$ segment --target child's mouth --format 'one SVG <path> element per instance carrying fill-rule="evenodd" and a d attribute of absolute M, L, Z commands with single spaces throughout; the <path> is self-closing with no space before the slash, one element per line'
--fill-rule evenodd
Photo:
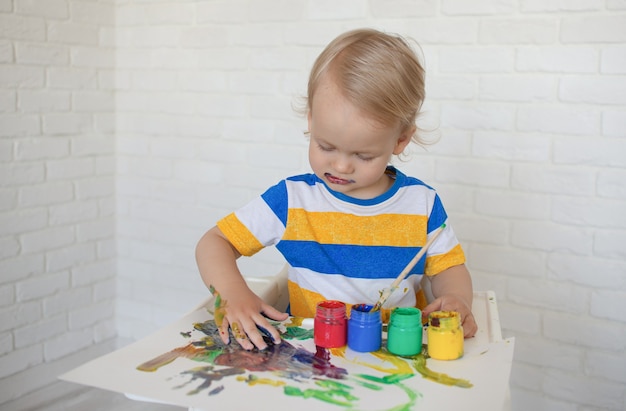
<path fill-rule="evenodd" d="M 351 184 L 349 183 L 354 183 L 354 180 L 350 180 L 344 179 L 334 176 L 329 173 L 325 173 L 325 176 L 328 181 L 333 184 L 344 185 Z"/>

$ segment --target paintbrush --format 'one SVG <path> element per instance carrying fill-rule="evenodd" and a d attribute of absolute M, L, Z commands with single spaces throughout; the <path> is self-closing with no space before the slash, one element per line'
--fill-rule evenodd
<path fill-rule="evenodd" d="M 430 246 L 438 236 L 442 232 L 446 225 L 445 222 L 433 233 L 431 237 L 426 243 L 401 272 L 391 285 L 390 287 L 383 290 L 379 299 L 372 309 L 371 311 L 376 311 L 381 309 L 383 305 L 391 295 L 398 287 L 402 280 L 407 276 L 409 272 L 415 265 L 424 255 Z"/>

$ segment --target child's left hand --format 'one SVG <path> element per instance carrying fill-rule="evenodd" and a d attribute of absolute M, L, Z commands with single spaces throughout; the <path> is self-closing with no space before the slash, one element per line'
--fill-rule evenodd
<path fill-rule="evenodd" d="M 427 318 L 430 313 L 434 311 L 455 311 L 460 313 L 465 338 L 473 337 L 477 331 L 477 325 L 471 310 L 473 295 L 473 291 L 471 279 L 469 272 L 463 263 L 447 269 L 434 276 L 430 277 L 432 294 L 436 298 L 422 310 L 424 316 Z"/>
<path fill-rule="evenodd" d="M 427 319 L 430 313 L 436 311 L 454 311 L 459 312 L 463 328 L 465 338 L 473 337 L 477 331 L 477 325 L 470 308 L 463 300 L 455 295 L 443 295 L 445 296 L 438 297 L 422 310 L 423 317 Z"/>

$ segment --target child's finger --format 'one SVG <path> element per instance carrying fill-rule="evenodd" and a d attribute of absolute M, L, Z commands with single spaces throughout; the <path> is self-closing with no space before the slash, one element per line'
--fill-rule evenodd
<path fill-rule="evenodd" d="M 237 322 L 233 322 L 231 325 L 231 329 L 236 340 L 244 350 L 250 350 L 254 348 L 254 346 L 249 339 L 247 334 Z"/>
<path fill-rule="evenodd" d="M 250 350 L 256 347 L 260 350 L 263 350 L 267 348 L 267 344 L 264 340 L 255 322 L 257 318 L 253 318 L 241 322 L 241 325 L 235 323 L 231 326 L 234 336 L 243 349 Z"/>
<path fill-rule="evenodd" d="M 272 306 L 271 305 L 263 304 L 261 308 L 262 308 L 262 314 L 268 318 L 278 321 L 282 321 L 287 319 L 289 315 L 278 310 Z"/>
<path fill-rule="evenodd" d="M 465 317 L 462 324 L 464 332 L 464 337 L 467 338 L 473 337 L 477 331 L 478 327 L 476 322 L 475 319 L 471 313 Z"/>
<path fill-rule="evenodd" d="M 271 306 L 264 306 L 262 314 L 265 316 L 256 322 L 261 332 L 265 334 L 267 337 L 271 338 L 274 343 L 279 343 L 281 340 L 281 336 L 277 329 L 268 322 L 265 317 L 278 321 L 283 321 L 287 319 L 289 315 L 287 313 L 283 313 L 277 310 Z"/>
<path fill-rule="evenodd" d="M 247 337 L 245 333 L 240 329 L 238 324 L 237 322 L 233 322 L 231 325 L 231 328 L 233 332 L 234 337 L 237 339 L 246 339 Z"/>
<path fill-rule="evenodd" d="M 280 344 L 282 338 L 278 330 L 273 326 L 263 317 L 263 318 L 259 320 L 257 324 L 257 328 L 260 333 L 262 340 L 264 336 L 265 337 L 275 344 Z"/>
<path fill-rule="evenodd" d="M 243 348 L 247 349 L 251 349 L 255 347 L 255 346 L 260 350 L 264 350 L 267 348 L 267 344 L 263 339 L 261 335 L 258 331 L 254 331 L 249 333 L 248 338 L 249 336 L 249 339 L 245 341 L 246 345 L 242 344 L 241 344 Z"/>
<path fill-rule="evenodd" d="M 219 326 L 219 331 L 220 337 L 223 343 L 227 345 L 230 343 L 229 327 L 229 323 L 228 320 L 224 319 L 220 327 Z"/>
<path fill-rule="evenodd" d="M 430 313 L 435 311 L 439 311 L 443 309 L 443 302 L 441 297 L 432 301 L 432 302 L 422 309 L 422 317 L 427 318 Z"/>

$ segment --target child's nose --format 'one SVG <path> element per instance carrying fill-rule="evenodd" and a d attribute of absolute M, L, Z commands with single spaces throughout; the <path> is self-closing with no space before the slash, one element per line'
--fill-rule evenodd
<path fill-rule="evenodd" d="M 335 158 L 334 165 L 335 170 L 339 172 L 344 174 L 351 173 L 352 171 L 352 163 L 350 159 L 346 156 L 340 155 Z"/>

